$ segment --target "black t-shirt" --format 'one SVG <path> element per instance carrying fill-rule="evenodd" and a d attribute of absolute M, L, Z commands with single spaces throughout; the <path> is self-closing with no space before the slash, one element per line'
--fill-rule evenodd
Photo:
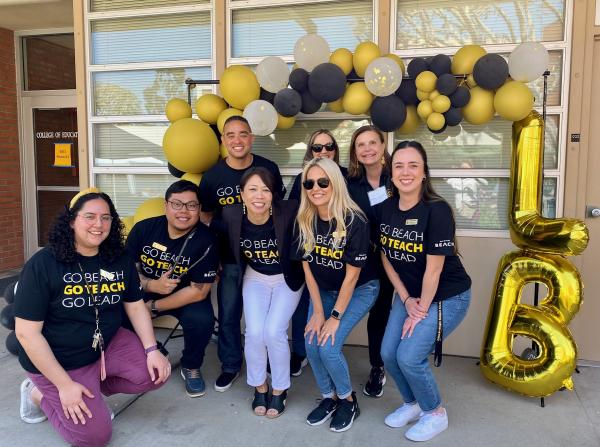
<path fill-rule="evenodd" d="M 398 197 L 392 197 L 376 207 L 379 224 L 379 243 L 381 248 L 404 284 L 411 297 L 421 297 L 423 277 L 425 272 L 427 255 L 440 255 L 445 256 L 444 263 L 434 301 L 439 301 L 456 295 L 470 289 L 471 281 L 455 251 L 454 237 L 455 233 L 451 210 L 448 204 L 443 201 L 426 203 L 422 201 L 409 210 L 401 211 L 398 207 Z"/>
<path fill-rule="evenodd" d="M 337 291 L 341 288 L 346 272 L 346 263 L 356 267 L 361 267 L 361 271 L 356 287 L 376 278 L 370 272 L 362 269 L 367 262 L 369 245 L 369 239 L 368 235 L 369 229 L 368 223 L 361 217 L 355 216 L 351 223 L 347 223 L 346 232 L 336 247 L 334 239 L 335 222 L 324 221 L 317 217 L 315 229 L 315 239 L 316 243 L 311 253 L 305 256 L 303 247 L 299 246 L 297 234 L 295 238 L 295 250 L 294 259 L 307 261 L 311 271 L 319 287 L 325 290 Z"/>
<path fill-rule="evenodd" d="M 263 167 L 269 170 L 275 178 L 275 186 L 276 196 L 282 199 L 285 195 L 286 190 L 284 186 L 278 166 L 271 161 L 258 155 L 253 154 L 253 159 L 251 164 L 248 168 L 242 169 L 235 169 L 229 166 L 225 160 L 221 160 L 203 175 L 199 188 L 199 199 L 202 205 L 202 211 L 209 212 L 214 212 L 219 216 L 221 208 L 237 203 L 241 203 L 240 188 L 239 184 L 242 176 L 249 169 L 253 167 Z"/>
<path fill-rule="evenodd" d="M 244 215 L 242 223 L 240 239 L 240 246 L 242 257 L 248 265 L 258 272 L 267 275 L 276 275 L 282 273 L 275 232 L 272 217 L 263 225 L 256 225 L 251 222 Z"/>
<path fill-rule="evenodd" d="M 121 325 L 122 302 L 134 302 L 140 300 L 143 294 L 133 260 L 126 254 L 113 262 L 102 261 L 98 255 L 90 257 L 78 255 L 79 264 L 65 264 L 57 261 L 48 247 L 38 252 L 26 263 L 20 276 L 14 306 L 15 316 L 30 321 L 44 321 L 42 332 L 59 364 L 67 371 L 91 364 L 99 359 L 101 351 L 92 349 L 93 336 L 96 326 L 94 302 L 99 306 L 100 329 L 107 347 Z M 19 360 L 23 368 L 30 373 L 39 374 L 38 370 L 33 364 L 23 349 L 19 350 Z"/>
<path fill-rule="evenodd" d="M 218 266 L 218 248 L 216 237 L 205 224 L 199 223 L 195 229 L 176 239 L 171 239 L 168 233 L 168 224 L 165 215 L 139 221 L 131 230 L 127 239 L 127 247 L 136 261 L 140 263 L 140 272 L 145 276 L 151 279 L 156 279 L 175 265 L 172 277 L 182 279 L 172 293 L 188 286 L 191 282 L 200 283 L 212 283 L 215 279 Z M 154 293 L 146 293 L 145 300 L 159 299 L 164 296 Z M 185 243 L 185 248 L 181 251 Z"/>
<path fill-rule="evenodd" d="M 292 186 L 288 199 L 292 200 L 296 200 L 300 203 L 301 193 L 301 186 L 302 188 L 301 181 L 302 173 L 299 173 L 296 177 Z M 338 165 L 343 176 L 346 180 L 348 172 L 347 168 Z"/>

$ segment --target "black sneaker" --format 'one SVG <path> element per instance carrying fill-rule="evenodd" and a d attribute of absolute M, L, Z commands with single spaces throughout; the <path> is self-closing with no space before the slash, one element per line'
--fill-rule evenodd
<path fill-rule="evenodd" d="M 360 414 L 360 410 L 357 402 L 356 395 L 353 391 L 352 395 L 353 401 L 351 402 L 346 399 L 341 399 L 337 410 L 333 416 L 330 425 L 330 430 L 334 432 L 343 432 L 347 430 L 352 426 L 353 422 Z"/>
<path fill-rule="evenodd" d="M 383 386 L 386 382 L 386 378 L 385 373 L 383 367 L 372 367 L 371 369 L 369 378 L 363 388 L 363 393 L 368 396 L 376 398 L 383 396 Z"/>
<path fill-rule="evenodd" d="M 290 375 L 296 377 L 300 376 L 302 374 L 302 370 L 308 363 L 307 357 L 303 357 L 297 354 L 292 352 L 290 359 Z"/>
<path fill-rule="evenodd" d="M 232 373 L 230 372 L 222 372 L 220 376 L 217 379 L 214 386 L 215 390 L 219 392 L 223 392 L 229 389 L 237 378 L 239 377 L 239 372 Z"/>
<path fill-rule="evenodd" d="M 331 398 L 323 398 L 319 404 L 308 416 L 306 421 L 309 425 L 314 426 L 322 424 L 332 417 L 333 413 L 337 410 L 340 402 Z"/>

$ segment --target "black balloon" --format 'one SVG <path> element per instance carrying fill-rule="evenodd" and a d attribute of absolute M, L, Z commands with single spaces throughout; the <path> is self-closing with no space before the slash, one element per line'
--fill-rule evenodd
<path fill-rule="evenodd" d="M 429 70 L 436 74 L 438 77 L 445 73 L 450 73 L 451 67 L 451 60 L 449 56 L 442 54 L 438 54 L 431 59 L 429 63 Z"/>
<path fill-rule="evenodd" d="M 405 105 L 399 97 L 394 95 L 383 97 L 376 97 L 373 102 L 370 109 L 371 119 L 374 125 L 381 130 L 385 132 L 390 132 L 396 130 L 403 125 L 407 114 Z"/>
<path fill-rule="evenodd" d="M 446 124 L 449 126 L 455 126 L 459 124 L 462 120 L 463 118 L 462 110 L 460 108 L 452 107 L 449 110 L 444 113 L 443 114 L 445 118 Z"/>
<path fill-rule="evenodd" d="M 346 77 L 341 68 L 334 64 L 330 63 L 323 63 L 314 68 L 310 74 L 308 81 L 308 89 L 312 97 L 321 102 L 332 102 L 341 98 L 345 92 L 346 86 Z"/>
<path fill-rule="evenodd" d="M 435 134 L 439 134 L 443 133 L 446 129 L 447 127 L 447 123 L 445 123 L 443 127 L 441 129 L 437 130 L 432 130 L 432 129 L 428 127 L 428 129 L 431 133 Z"/>
<path fill-rule="evenodd" d="M 458 85 L 455 77 L 452 74 L 446 73 L 441 75 L 438 79 L 436 83 L 436 88 L 440 94 L 448 96 L 452 95 L 456 90 Z"/>
<path fill-rule="evenodd" d="M 415 80 L 411 79 L 404 79 L 401 83 L 399 89 L 394 93 L 400 97 L 405 104 L 417 105 L 420 101 L 417 96 L 417 89 L 415 84 Z"/>
<path fill-rule="evenodd" d="M 15 324 L 14 308 L 14 304 L 7 304 L 0 313 L 0 323 L 4 327 L 10 330 L 14 330 Z"/>
<path fill-rule="evenodd" d="M 260 94 L 259 98 L 260 100 L 264 100 L 272 104 L 273 104 L 275 95 L 275 93 L 270 92 L 266 90 L 261 87 L 260 90 Z"/>
<path fill-rule="evenodd" d="M 290 74 L 289 79 L 289 83 L 292 88 L 300 92 L 304 91 L 308 88 L 308 84 L 309 74 L 305 69 L 301 68 L 295 68 Z"/>
<path fill-rule="evenodd" d="M 171 174 L 172 175 L 177 178 L 181 178 L 185 173 L 184 171 L 179 170 L 175 167 L 169 163 L 168 164 L 168 169 Z"/>
<path fill-rule="evenodd" d="M 10 304 L 14 302 L 15 290 L 17 283 L 18 282 L 11 282 L 11 283 L 7 285 L 4 291 L 4 297 L 7 303 Z"/>
<path fill-rule="evenodd" d="M 5 342 L 6 347 L 9 352 L 14 355 L 18 355 L 20 344 L 18 340 L 14 331 L 11 331 L 7 336 Z"/>
<path fill-rule="evenodd" d="M 311 114 L 316 113 L 320 109 L 322 105 L 322 101 L 320 101 L 312 96 L 309 91 L 304 91 L 301 95 L 302 104 L 301 108 L 301 112 L 305 114 Z"/>
<path fill-rule="evenodd" d="M 220 144 L 221 141 L 221 132 L 219 131 L 218 126 L 217 124 L 211 124 L 209 125 L 215 134 Z"/>
<path fill-rule="evenodd" d="M 352 69 L 348 75 L 346 76 L 347 82 L 352 83 L 356 82 L 360 82 L 364 81 L 364 78 L 361 78 L 356 72 L 354 68 L 352 68 Z"/>
<path fill-rule="evenodd" d="M 424 58 L 418 58 L 411 59 L 407 67 L 407 72 L 409 76 L 414 80 L 420 73 L 429 69 L 428 61 Z"/>
<path fill-rule="evenodd" d="M 464 86 L 459 86 L 454 93 L 450 97 L 452 107 L 460 108 L 466 106 L 469 102 L 471 97 L 470 92 L 468 88 Z"/>
<path fill-rule="evenodd" d="M 473 76 L 479 87 L 490 90 L 496 89 L 503 85 L 509 75 L 509 68 L 507 63 L 503 57 L 497 54 L 487 54 L 478 59 L 473 68 Z"/>
<path fill-rule="evenodd" d="M 277 112 L 281 115 L 285 117 L 289 117 L 296 116 L 300 112 L 302 105 L 302 98 L 299 92 L 293 89 L 285 88 L 276 93 L 274 101 L 274 106 Z"/>

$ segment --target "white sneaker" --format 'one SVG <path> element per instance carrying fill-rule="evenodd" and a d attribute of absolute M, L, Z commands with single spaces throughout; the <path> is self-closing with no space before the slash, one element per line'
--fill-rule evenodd
<path fill-rule="evenodd" d="M 423 415 L 416 424 L 409 429 L 405 434 L 406 438 L 413 441 L 427 441 L 433 438 L 448 428 L 448 420 L 445 408 L 442 414 L 436 414 L 428 413 Z"/>
<path fill-rule="evenodd" d="M 384 423 L 390 427 L 394 428 L 398 428 L 406 426 L 407 424 L 418 420 L 422 413 L 421 409 L 418 403 L 405 403 L 400 407 L 386 417 Z"/>
<path fill-rule="evenodd" d="M 20 395 L 21 399 L 20 406 L 20 416 L 23 421 L 30 424 L 40 423 L 44 421 L 48 418 L 41 409 L 40 407 L 34 404 L 31 398 L 31 393 L 35 387 L 32 381 L 28 378 L 22 382 L 20 389 Z"/>

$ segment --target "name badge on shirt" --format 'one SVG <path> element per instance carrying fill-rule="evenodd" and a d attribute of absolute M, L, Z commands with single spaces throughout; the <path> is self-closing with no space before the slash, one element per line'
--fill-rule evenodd
<path fill-rule="evenodd" d="M 376 205 L 384 201 L 388 198 L 387 190 L 386 190 L 385 186 L 381 186 L 369 192 L 368 191 L 368 196 L 370 203 L 371 207 L 372 206 Z"/>
<path fill-rule="evenodd" d="M 163 245 L 158 243 L 159 242 L 153 242 L 152 247 L 157 249 L 163 251 L 163 252 L 167 250 L 167 247 Z"/>
<path fill-rule="evenodd" d="M 405 225 L 409 226 L 410 225 L 417 225 L 418 223 L 418 219 L 408 219 L 405 221 Z"/>
<path fill-rule="evenodd" d="M 108 280 L 108 281 L 112 281 L 116 278 L 115 277 L 114 273 L 106 271 L 102 269 L 100 269 L 100 276 Z"/>

